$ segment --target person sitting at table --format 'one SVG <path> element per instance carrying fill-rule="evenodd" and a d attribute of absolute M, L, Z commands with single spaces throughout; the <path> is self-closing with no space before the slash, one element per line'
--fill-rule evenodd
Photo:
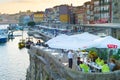
<path fill-rule="evenodd" d="M 82 64 L 82 60 L 81 62 L 80 57 L 77 57 L 77 65 L 78 65 Z"/>
<path fill-rule="evenodd" d="M 94 61 L 97 63 L 101 62 L 100 61 L 100 58 L 99 57 Z"/>
<path fill-rule="evenodd" d="M 103 73 L 106 72 L 110 72 L 110 69 L 106 61 L 105 61 L 102 67 L 102 71 Z"/>
<path fill-rule="evenodd" d="M 82 72 L 89 72 L 90 70 L 89 66 L 86 64 L 82 62 L 82 64 L 79 64 L 79 65 L 82 70 Z"/>
<path fill-rule="evenodd" d="M 116 63 L 114 59 L 110 59 L 110 62 L 108 63 L 110 70 L 110 71 L 114 71 L 115 67 L 116 67 Z"/>
<path fill-rule="evenodd" d="M 104 64 L 104 60 L 103 59 L 98 57 L 95 61 L 97 65 L 102 66 Z"/>
<path fill-rule="evenodd" d="M 104 64 L 104 60 L 101 58 L 100 57 L 101 60 L 99 65 L 102 66 Z"/>
<path fill-rule="evenodd" d="M 81 62 L 80 57 L 77 57 L 77 64 L 78 70 L 82 71 L 80 70 L 82 69 L 78 66 L 83 63 L 82 62 L 82 60 Z"/>

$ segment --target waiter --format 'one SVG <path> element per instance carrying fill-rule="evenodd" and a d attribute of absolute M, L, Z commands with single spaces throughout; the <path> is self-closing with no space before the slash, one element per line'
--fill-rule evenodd
<path fill-rule="evenodd" d="M 73 50 L 69 50 L 68 53 L 68 58 L 69 68 L 71 68 L 72 70 L 73 60 Z"/>

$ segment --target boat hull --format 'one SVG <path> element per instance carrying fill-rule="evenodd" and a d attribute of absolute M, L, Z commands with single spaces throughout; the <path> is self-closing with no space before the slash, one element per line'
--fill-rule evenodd
<path fill-rule="evenodd" d="M 0 43 L 4 43 L 7 42 L 7 38 L 0 38 Z"/>

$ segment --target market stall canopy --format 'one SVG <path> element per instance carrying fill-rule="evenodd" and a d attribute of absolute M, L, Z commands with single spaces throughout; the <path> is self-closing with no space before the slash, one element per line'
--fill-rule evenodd
<path fill-rule="evenodd" d="M 94 47 L 99 48 L 120 48 L 120 41 L 117 39 L 110 36 L 106 36 L 106 37 L 98 39 L 97 39 L 93 41 Z"/>

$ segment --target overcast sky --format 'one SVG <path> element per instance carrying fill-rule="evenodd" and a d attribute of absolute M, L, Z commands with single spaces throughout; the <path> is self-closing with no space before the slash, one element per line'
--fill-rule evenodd
<path fill-rule="evenodd" d="M 10 13 L 8 14 L 18 13 L 20 11 L 24 11 L 28 10 L 35 11 L 43 11 L 47 8 L 51 8 L 57 5 L 66 4 L 70 5 L 72 2 L 73 6 L 78 6 L 83 5 L 84 2 L 91 1 L 89 0 L 0 0 L 0 12 L 3 13 Z"/>

